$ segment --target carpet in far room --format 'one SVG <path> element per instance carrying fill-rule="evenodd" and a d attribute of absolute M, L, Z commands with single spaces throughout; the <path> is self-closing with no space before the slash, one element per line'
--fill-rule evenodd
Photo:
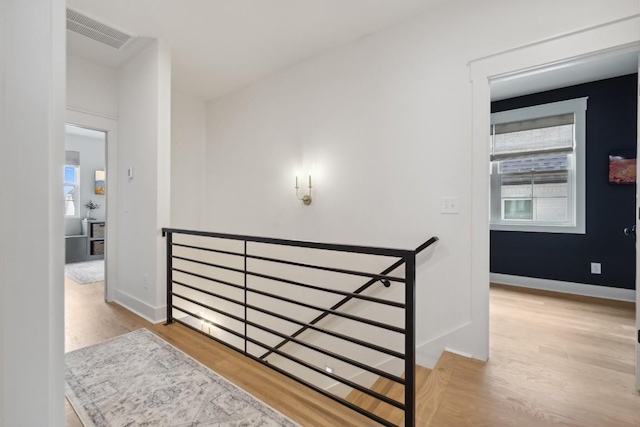
<path fill-rule="evenodd" d="M 78 284 L 85 284 L 103 281 L 105 276 L 104 269 L 104 260 L 95 260 L 93 261 L 88 261 L 71 263 L 65 264 L 65 275 Z"/>

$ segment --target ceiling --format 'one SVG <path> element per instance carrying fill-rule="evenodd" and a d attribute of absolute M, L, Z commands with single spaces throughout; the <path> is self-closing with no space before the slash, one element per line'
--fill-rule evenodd
<path fill-rule="evenodd" d="M 137 37 L 120 50 L 103 45 L 83 36 L 67 31 L 67 48 L 69 54 L 112 68 L 118 68 L 155 38 L 161 38 L 169 43 L 172 53 L 172 84 L 174 88 L 205 100 L 210 100 L 243 87 L 319 53 L 333 49 L 371 33 L 421 13 L 444 0 L 151 0 L 67 0 L 68 6 L 90 17 Z M 493 101 L 638 72 L 638 53 L 628 53 L 592 61 L 567 64 L 538 72 L 504 78 L 492 83 L 491 92 Z"/>
<path fill-rule="evenodd" d="M 65 131 L 67 135 L 73 135 L 88 138 L 103 140 L 105 139 L 105 132 L 101 131 L 98 131 L 68 124 L 65 127 Z"/>
<path fill-rule="evenodd" d="M 321 52 L 330 50 L 423 12 L 441 0 L 174 0 L 67 0 L 69 7 L 103 23 L 139 37 L 119 52 L 68 31 L 68 53 L 112 68 L 118 68 L 153 38 L 161 38 L 168 42 L 172 51 L 172 78 L 174 88 L 206 100 L 211 99 L 245 86 Z"/>

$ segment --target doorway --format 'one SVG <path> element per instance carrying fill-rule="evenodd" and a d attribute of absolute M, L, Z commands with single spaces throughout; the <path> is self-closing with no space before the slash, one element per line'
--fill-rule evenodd
<path fill-rule="evenodd" d="M 80 286 L 94 286 L 104 287 L 105 275 L 104 251 L 106 242 L 106 132 L 68 124 L 65 127 L 65 156 L 64 179 L 65 214 L 65 277 Z"/>
<path fill-rule="evenodd" d="M 489 180 L 488 174 L 490 125 L 489 125 L 491 92 L 490 83 L 501 80 L 505 81 L 561 69 L 593 60 L 616 56 L 636 51 L 640 48 L 640 34 L 637 30 L 640 24 L 640 15 L 585 30 L 579 31 L 505 52 L 478 59 L 470 63 L 473 95 L 473 168 L 472 215 L 474 219 L 472 226 L 472 292 L 473 296 L 472 307 L 475 333 L 479 338 L 476 342 L 477 358 L 488 359 L 489 355 Z"/>
<path fill-rule="evenodd" d="M 94 153 L 88 153 L 85 159 L 88 164 L 82 167 L 83 159 L 82 153 L 79 158 L 81 186 L 84 180 L 85 194 L 76 207 L 78 211 L 72 221 L 67 219 L 66 235 L 85 236 L 65 238 L 68 246 L 71 238 L 85 241 L 75 242 L 75 250 L 79 250 L 86 255 L 86 261 L 101 261 L 104 275 L 104 301 L 112 301 L 117 288 L 117 259 L 116 255 L 117 239 L 117 217 L 116 213 L 117 189 L 117 150 L 118 130 L 117 121 L 114 119 L 84 112 L 67 109 L 67 128 L 76 133 L 94 136 L 94 141 L 102 139 L 102 149 L 97 149 L 94 144 Z M 92 209 L 92 219 L 86 219 L 88 210 L 85 204 L 91 200 L 98 209 Z M 95 159 L 102 158 L 102 163 Z M 67 245 L 66 253 L 70 251 Z"/>
<path fill-rule="evenodd" d="M 540 389 L 558 384 L 571 384 L 573 395 L 581 403 L 567 402 L 562 405 L 562 415 L 576 420 L 582 407 L 596 407 L 605 392 L 617 396 L 617 401 L 600 405 L 600 411 L 611 420 L 622 421 L 624 411 L 635 406 L 638 397 L 634 387 L 635 353 L 635 242 L 622 231 L 634 222 L 636 185 L 616 182 L 609 175 L 609 157 L 636 150 L 637 108 L 637 52 L 631 52 L 535 75 L 535 83 L 528 76 L 509 80 L 506 87 L 498 80 L 490 85 L 492 124 L 505 117 L 511 119 L 496 126 L 494 146 L 502 154 L 502 145 L 530 141 L 516 152 L 492 157 L 492 200 L 492 223 L 490 233 L 490 318 L 491 356 L 494 370 L 499 371 L 505 360 L 521 364 L 520 371 L 535 380 Z M 583 161 L 582 179 L 585 196 L 582 209 L 586 214 L 584 228 L 577 230 L 567 226 L 573 204 L 570 197 L 580 186 L 571 187 L 578 175 L 570 168 L 577 163 L 580 154 Z M 572 123 L 550 120 L 549 108 L 579 101 L 585 102 L 584 129 L 579 130 L 577 112 Z M 529 148 L 540 141 L 537 137 L 551 133 L 555 136 L 544 140 L 560 145 L 553 152 Z M 542 118 L 518 118 L 517 112 L 529 112 L 539 111 Z M 525 209 L 506 211 L 505 204 L 521 203 Z M 566 128 L 573 131 L 554 140 Z M 541 406 L 551 404 L 540 397 Z M 585 137 L 582 143 L 577 142 L 581 134 Z M 524 223 L 527 231 L 518 228 Z M 599 267 L 592 270 L 592 262 Z"/>

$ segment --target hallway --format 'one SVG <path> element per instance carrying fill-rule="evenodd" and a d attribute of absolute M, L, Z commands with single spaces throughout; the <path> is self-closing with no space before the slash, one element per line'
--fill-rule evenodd
<path fill-rule="evenodd" d="M 571 296 L 558 297 L 550 292 L 532 291 L 495 285 L 491 291 L 491 360 L 486 363 L 454 356 L 446 358 L 433 370 L 438 374 L 427 383 L 423 378 L 418 381 L 418 425 L 445 427 L 470 426 L 606 426 L 640 426 L 640 396 L 634 388 L 634 304 Z M 180 325 L 153 325 L 114 303 L 104 304 L 102 282 L 83 286 L 66 279 L 66 311 L 65 350 L 70 351 L 100 342 L 142 327 L 147 328 L 263 401 L 305 426 L 370 426 L 371 421 L 236 353 Z M 79 420 L 67 401 L 66 419 L 68 426 L 81 426 Z"/>

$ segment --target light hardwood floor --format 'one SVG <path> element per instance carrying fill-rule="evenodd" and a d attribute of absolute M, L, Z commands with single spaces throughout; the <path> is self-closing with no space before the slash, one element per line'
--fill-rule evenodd
<path fill-rule="evenodd" d="M 491 359 L 485 363 L 445 353 L 429 377 L 418 380 L 417 425 L 444 427 L 471 426 L 640 426 L 640 396 L 634 389 L 634 305 L 577 297 L 558 298 L 555 294 L 493 286 L 491 293 Z M 104 304 L 102 284 L 79 285 L 67 279 L 66 284 L 66 352 L 91 345 L 142 327 L 147 328 L 263 401 L 305 426 L 371 426 L 372 422 L 250 360 L 180 325 L 153 325 L 116 304 Z M 67 426 L 80 426 L 80 422 L 67 401 Z"/>
<path fill-rule="evenodd" d="M 451 367 L 452 373 L 441 404 L 429 425 L 438 427 L 461 426 L 522 426 L 565 426 L 588 427 L 640 426 L 640 396 L 634 387 L 634 352 L 635 308 L 634 304 L 570 296 L 558 298 L 558 294 L 493 285 L 491 291 L 491 343 L 490 360 L 486 363 L 455 357 Z"/>

